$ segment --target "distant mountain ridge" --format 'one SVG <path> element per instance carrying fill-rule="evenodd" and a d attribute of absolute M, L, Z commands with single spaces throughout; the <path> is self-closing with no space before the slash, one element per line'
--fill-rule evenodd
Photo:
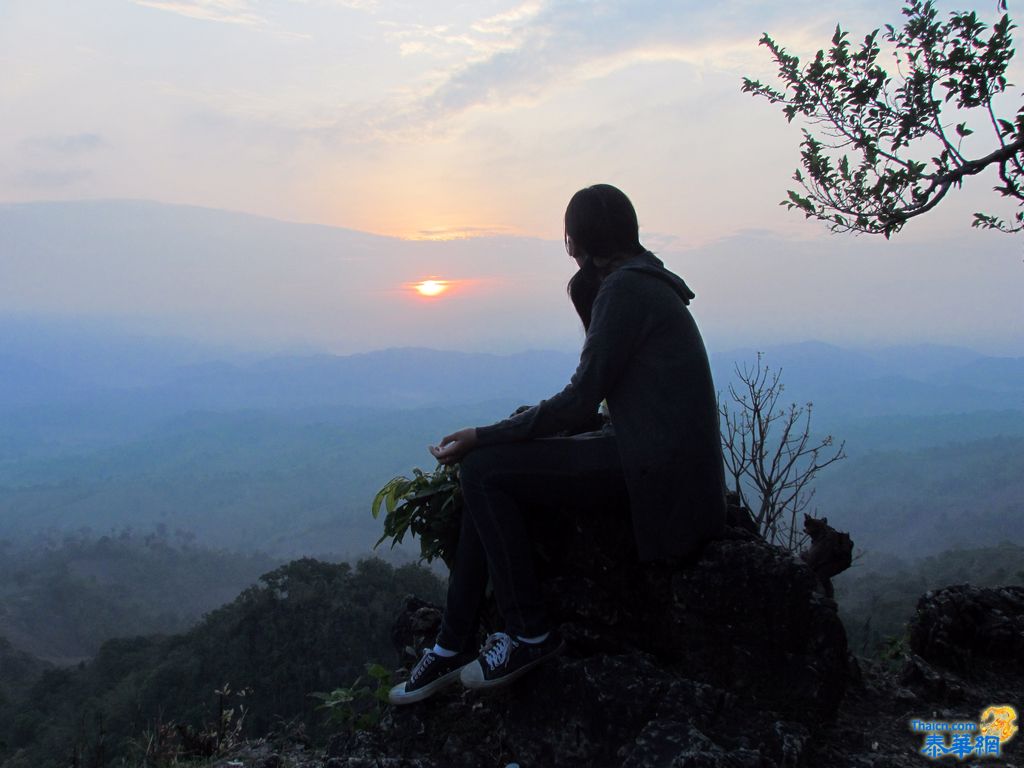
<path fill-rule="evenodd" d="M 575 365 L 575 356 L 564 353 L 541 351 L 504 355 L 442 351 L 420 348 L 395 348 L 346 356 L 324 355 L 275 357 L 246 366 L 196 366 L 183 370 L 154 391 L 186 400 L 192 398 L 204 407 L 242 407 L 295 408 L 323 406 L 393 407 L 400 408 L 457 404 L 512 397 L 525 398 L 525 402 L 553 394 L 552 382 L 567 381 Z"/>
<path fill-rule="evenodd" d="M 526 404 L 554 394 L 568 382 L 577 362 L 578 353 L 538 350 L 507 354 L 449 351 L 418 347 L 394 347 L 358 354 L 294 353 L 260 357 L 251 353 L 231 357 L 223 350 L 171 339 L 124 339 L 116 343 L 103 336 L 0 315 L 0 409 L 70 399 L 131 401 L 150 407 L 166 406 L 176 413 L 191 409 L 300 408 L 332 406 L 413 408 L 515 398 Z M 734 377 L 734 366 L 753 365 L 760 350 L 765 366 L 781 370 L 787 401 L 814 402 L 820 417 L 846 420 L 889 414 L 913 415 L 1024 408 L 1024 357 L 992 357 L 963 348 L 920 345 L 864 350 L 811 341 L 710 352 L 717 388 L 724 393 Z M 30 342 L 35 332 L 48 341 L 35 350 Z M 120 369 L 126 370 L 126 382 L 114 386 Z M 90 344 L 96 346 L 95 358 L 89 356 Z"/>
<path fill-rule="evenodd" d="M 848 348 L 817 341 L 741 349 L 711 355 L 717 387 L 723 391 L 733 376 L 734 365 L 753 365 L 760 350 L 765 366 L 782 370 L 782 381 L 785 387 L 784 402 L 813 402 L 816 409 L 815 421 L 848 421 L 890 415 L 927 415 L 963 413 L 977 410 L 1024 409 L 1024 357 L 992 357 L 964 348 L 925 344 L 896 346 L 873 349 Z"/>
<path fill-rule="evenodd" d="M 539 350 L 508 355 L 401 347 L 351 355 L 297 352 L 273 356 L 242 355 L 175 340 L 116 338 L 101 332 L 33 324 L 0 316 L 0 514 L 6 537 L 56 536 L 85 527 L 102 534 L 129 526 L 144 531 L 161 524 L 194 532 L 206 544 L 285 555 L 364 552 L 379 537 L 379 524 L 367 512 L 374 493 L 393 476 L 434 465 L 425 448 L 453 429 L 499 421 L 518 405 L 535 403 L 565 387 L 575 369 L 577 353 Z M 951 503 L 971 507 L 970 519 L 1003 529 L 1019 509 L 997 482 L 999 464 L 1015 467 L 1024 431 L 1024 358 L 997 358 L 962 349 L 923 345 L 876 350 L 848 349 L 820 342 L 764 347 L 763 364 L 781 370 L 785 388 L 780 404 L 814 402 L 812 431 L 847 440 L 848 460 L 825 472 L 819 482 L 820 511 L 853 530 L 860 546 L 891 549 L 891 520 L 904 519 L 904 532 L 926 551 L 949 545 L 928 517 L 932 508 L 952 514 Z M 754 364 L 755 349 L 711 353 L 717 387 L 725 395 L 736 364 Z M 977 453 L 981 460 L 961 484 L 972 494 L 946 493 L 932 465 L 959 472 L 958 452 Z M 998 542 L 1003 534 L 979 529 L 968 544 Z M 919 477 L 912 488 L 900 478 Z"/>

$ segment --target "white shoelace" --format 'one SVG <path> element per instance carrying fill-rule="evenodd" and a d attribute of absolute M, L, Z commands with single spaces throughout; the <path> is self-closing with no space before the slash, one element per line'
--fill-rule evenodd
<path fill-rule="evenodd" d="M 431 649 L 423 648 L 424 654 L 412 671 L 410 675 L 409 682 L 412 683 L 418 679 L 432 663 L 436 658 Z"/>
<path fill-rule="evenodd" d="M 512 639 L 508 634 L 500 632 L 488 636 L 483 649 L 483 655 L 485 660 L 490 668 L 494 669 L 506 662 L 512 646 Z"/>

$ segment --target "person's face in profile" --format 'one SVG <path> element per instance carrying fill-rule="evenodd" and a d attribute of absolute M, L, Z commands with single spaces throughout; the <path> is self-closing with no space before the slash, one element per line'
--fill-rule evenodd
<path fill-rule="evenodd" d="M 570 257 L 572 257 L 576 262 L 578 267 L 582 269 L 585 258 L 585 252 L 576 246 L 572 238 L 568 236 L 565 238 L 566 249 Z"/>

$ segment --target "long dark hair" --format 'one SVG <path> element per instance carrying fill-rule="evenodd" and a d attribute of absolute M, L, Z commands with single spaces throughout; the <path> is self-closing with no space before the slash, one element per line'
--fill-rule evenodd
<path fill-rule="evenodd" d="M 605 266 L 619 258 L 643 252 L 644 248 L 639 241 L 637 215 L 628 197 L 616 187 L 606 184 L 599 184 L 582 189 L 572 196 L 566 210 L 564 220 L 564 237 L 568 249 L 570 239 L 577 253 L 582 252 L 585 257 L 583 264 L 568 283 L 567 292 L 585 328 L 589 329 L 593 303 L 604 275 L 596 263 L 595 259 Z"/>

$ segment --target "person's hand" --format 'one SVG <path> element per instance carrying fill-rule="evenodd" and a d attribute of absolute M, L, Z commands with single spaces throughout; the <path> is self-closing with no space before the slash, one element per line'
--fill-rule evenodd
<path fill-rule="evenodd" d="M 476 428 L 465 428 L 442 438 L 438 446 L 429 446 L 428 450 L 441 464 L 450 465 L 456 463 L 476 446 L 477 442 Z"/>

